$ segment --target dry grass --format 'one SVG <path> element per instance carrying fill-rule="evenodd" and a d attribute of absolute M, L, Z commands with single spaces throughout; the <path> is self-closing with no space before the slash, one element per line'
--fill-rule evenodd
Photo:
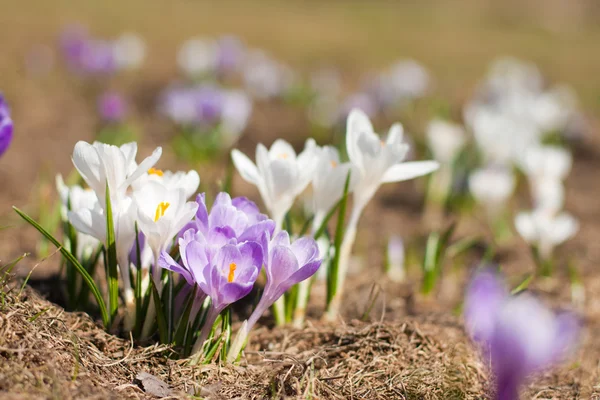
<path fill-rule="evenodd" d="M 167 358 L 170 352 L 166 346 L 137 347 L 132 343 L 106 333 L 85 314 L 68 312 L 44 300 L 34 290 L 26 288 L 19 297 L 19 287 L 12 286 L 5 294 L 0 314 L 0 393 L 48 398 L 150 398 L 136 383 L 135 377 L 141 372 L 147 372 L 166 382 L 173 390 L 173 397 L 184 397 L 187 392 L 214 399 L 307 398 L 332 399 L 360 398 L 365 399 L 469 399 L 480 398 L 486 384 L 483 367 L 458 324 L 452 319 L 435 322 L 408 320 L 400 324 L 352 322 L 348 325 L 315 325 L 303 330 L 283 329 L 272 331 L 262 328 L 255 332 L 241 366 L 225 366 L 211 365 L 191 367 L 185 361 Z"/>

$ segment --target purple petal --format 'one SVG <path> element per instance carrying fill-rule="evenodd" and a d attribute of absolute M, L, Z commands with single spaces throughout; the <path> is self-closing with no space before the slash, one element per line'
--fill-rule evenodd
<path fill-rule="evenodd" d="M 581 321 L 574 315 L 570 313 L 563 313 L 556 316 L 556 334 L 554 354 L 551 361 L 556 362 L 560 361 L 573 352 L 578 340 L 581 329 Z"/>
<path fill-rule="evenodd" d="M 295 255 L 298 261 L 299 265 L 303 265 L 313 261 L 319 257 L 319 250 L 317 245 L 314 239 L 307 237 L 303 237 L 298 239 L 293 243 L 291 245 L 291 250 Z"/>
<path fill-rule="evenodd" d="M 491 340 L 495 327 L 498 310 L 509 294 L 503 284 L 496 274 L 490 270 L 484 270 L 476 275 L 471 282 L 467 291 L 464 311 L 466 327 L 471 336 L 477 341 L 482 342 L 488 342 Z"/>
<path fill-rule="evenodd" d="M 196 220 L 198 225 L 203 228 L 202 229 L 205 233 L 208 229 L 208 213 L 205 198 L 205 193 L 197 194 L 196 201 L 199 206 L 196 215 Z"/>
<path fill-rule="evenodd" d="M 189 271 L 177 263 L 167 252 L 163 251 L 160 255 L 158 264 L 161 268 L 172 271 L 178 273 L 184 277 L 188 284 L 193 285 L 195 284 L 194 280 L 192 276 Z"/>
<path fill-rule="evenodd" d="M 288 285 L 288 288 L 296 284 L 309 278 L 315 274 L 318 270 L 323 260 L 318 260 L 307 264 L 303 266 L 297 271 L 291 275 L 285 283 L 285 285 Z"/>
<path fill-rule="evenodd" d="M 257 223 L 248 227 L 238 238 L 238 242 L 251 241 L 259 241 L 266 231 L 271 235 L 275 229 L 275 222 L 272 220 L 265 220 Z"/>
<path fill-rule="evenodd" d="M 204 278 L 203 271 L 205 267 L 209 262 L 206 246 L 204 246 L 200 243 L 196 241 L 192 241 L 181 251 L 184 251 L 186 260 L 187 267 L 191 273 L 195 281 L 199 283 Z"/>
<path fill-rule="evenodd" d="M 276 287 L 286 282 L 299 268 L 298 262 L 294 254 L 289 247 L 281 246 L 276 246 L 271 249 L 269 257 L 269 263 L 266 267 L 268 283 L 269 286 Z"/>

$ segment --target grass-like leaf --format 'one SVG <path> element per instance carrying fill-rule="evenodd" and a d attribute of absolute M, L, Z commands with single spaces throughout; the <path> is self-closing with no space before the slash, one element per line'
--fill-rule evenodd
<path fill-rule="evenodd" d="M 159 332 L 159 335 L 161 343 L 168 343 L 168 333 L 166 317 L 161 302 L 160 296 L 153 279 L 151 277 L 150 282 L 154 304 L 156 311 L 156 315 Z"/>
<path fill-rule="evenodd" d="M 107 181 L 105 198 L 106 204 L 105 212 L 106 210 L 106 259 L 107 265 L 106 265 L 108 285 L 110 314 L 111 322 L 115 319 L 118 311 L 119 293 L 118 280 L 117 253 L 112 207 L 108 183 Z"/>
<path fill-rule="evenodd" d="M 344 226 L 349 187 L 350 183 L 351 171 L 349 171 L 346 178 L 343 195 L 339 203 L 338 215 L 334 243 L 335 253 L 327 274 L 327 308 L 328 308 L 334 296 L 337 292 L 338 276 L 339 272 L 340 252 L 345 230 Z"/>
<path fill-rule="evenodd" d="M 79 262 L 71 252 L 64 248 L 56 238 L 25 213 L 16 207 L 12 206 L 16 213 L 36 229 L 47 239 L 57 247 L 67 262 L 71 262 L 80 274 L 92 293 L 99 307 L 104 326 L 108 328 L 111 321 L 105 302 L 99 289 L 92 277 Z"/>

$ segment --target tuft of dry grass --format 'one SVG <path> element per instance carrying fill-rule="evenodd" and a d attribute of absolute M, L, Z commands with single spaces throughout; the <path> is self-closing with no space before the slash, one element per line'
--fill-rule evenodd
<path fill-rule="evenodd" d="M 40 297 L 34 290 L 26 287 L 20 294 L 20 286 L 6 286 L 0 312 L 0 392 L 6 395 L 51 398 L 153 398 L 151 394 L 144 392 L 136 380 L 139 372 L 148 372 L 168 384 L 173 391 L 172 398 L 181 398 L 192 394 L 211 399 L 313 398 L 326 399 L 468 399 L 481 398 L 487 384 L 483 366 L 478 360 L 459 324 L 450 317 L 438 322 L 410 319 L 400 323 L 365 323 L 356 321 L 335 326 L 316 323 L 305 329 L 258 329 L 251 338 L 251 342 L 240 365 L 217 365 L 189 366 L 186 361 L 169 358 L 170 350 L 167 346 L 138 347 L 134 343 L 108 334 L 86 314 L 68 312 Z"/>

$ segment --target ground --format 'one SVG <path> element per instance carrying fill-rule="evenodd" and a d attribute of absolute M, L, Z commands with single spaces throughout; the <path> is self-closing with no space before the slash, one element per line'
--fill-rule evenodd
<path fill-rule="evenodd" d="M 341 67 L 348 88 L 359 86 L 357 77 L 407 55 L 428 65 L 436 79 L 436 95 L 450 103 L 452 116 L 460 118 L 460 103 L 468 97 L 488 63 L 497 55 L 511 54 L 537 62 L 550 80 L 572 84 L 592 125 L 588 135 L 574 147 L 575 165 L 567 184 L 567 209 L 581 221 L 581 232 L 560 250 L 561 267 L 553 278 L 535 282 L 531 290 L 556 308 L 576 310 L 585 322 L 581 345 L 571 361 L 556 370 L 542 374 L 523 390 L 523 398 L 550 399 L 600 398 L 599 375 L 600 344 L 594 336 L 600 327 L 600 247 L 597 237 L 600 227 L 600 209 L 597 196 L 600 159 L 597 117 L 600 113 L 600 81 L 595 77 L 600 69 L 598 7 L 591 1 L 579 1 L 566 8 L 563 2 L 506 2 L 501 6 L 491 2 L 464 1 L 461 8 L 448 1 L 397 3 L 280 2 L 145 2 L 134 0 L 126 3 L 91 1 L 74 8 L 69 1 L 48 2 L 32 0 L 10 4 L 0 15 L 0 88 L 12 104 L 17 136 L 10 151 L 0 161 L 0 226 L 9 226 L 0 230 L 0 265 L 28 252 L 0 307 L 0 392 L 8 398 L 151 398 L 135 376 L 147 371 L 167 384 L 175 397 L 190 393 L 209 398 L 348 398 L 415 399 L 488 398 L 490 393 L 489 373 L 465 333 L 461 317 L 455 312 L 475 262 L 474 258 L 448 272 L 440 288 L 428 298 L 418 294 L 419 273 L 414 265 L 405 284 L 393 284 L 381 274 L 382 248 L 390 233 L 420 239 L 431 229 L 422 219 L 422 182 L 385 186 L 361 220 L 357 250 L 365 270 L 350 277 L 344 310 L 337 324 L 320 323 L 321 302 L 313 302 L 307 329 L 270 329 L 268 316 L 254 333 L 240 366 L 203 366 L 193 368 L 170 358 L 168 348 L 142 347 L 106 333 L 87 315 L 67 312 L 46 298 L 57 299 L 55 281 L 46 281 L 61 261 L 56 253 L 42 259 L 37 247 L 38 234 L 17 220 L 9 206 L 16 205 L 34 214 L 54 197 L 53 180 L 55 172 L 70 173 L 70 154 L 76 140 L 92 140 L 97 124 L 92 95 L 100 85 L 124 88 L 134 103 L 134 122 L 141 135 L 141 153 L 147 153 L 156 145 L 168 146 L 172 129 L 154 113 L 156 95 L 175 73 L 175 45 L 193 34 L 236 33 L 252 45 L 263 47 L 302 70 L 331 64 Z M 139 76 L 126 76 L 101 84 L 85 85 L 68 77 L 60 67 L 48 76 L 31 79 L 23 68 L 23 58 L 31 46 L 42 43 L 54 45 L 63 24 L 78 21 L 88 24 L 97 34 L 114 35 L 124 30 L 138 31 L 148 39 L 151 59 Z M 239 147 L 250 153 L 258 141 L 268 143 L 283 136 L 299 147 L 310 130 L 301 110 L 274 104 L 259 106 Z M 526 246 L 516 238 L 500 250 L 499 260 L 513 282 L 533 268 Z M 585 297 L 583 304 L 573 305 L 565 264 L 572 258 L 581 273 Z M 210 165 L 195 165 L 208 188 L 223 175 L 224 160 Z M 467 216 L 460 221 L 456 237 L 485 232 L 480 221 Z M 361 321 L 373 285 L 384 289 L 366 321 Z M 233 189 L 258 201 L 256 190 L 236 177 Z M 188 168 L 167 151 L 160 165 L 171 169 Z M 421 132 L 425 121 L 418 119 L 403 121 L 416 136 Z M 35 288 L 21 288 L 22 279 L 33 267 Z M 528 207 L 525 187 L 512 205 L 514 209 Z M 383 129 L 390 121 L 377 121 L 377 127 Z"/>

